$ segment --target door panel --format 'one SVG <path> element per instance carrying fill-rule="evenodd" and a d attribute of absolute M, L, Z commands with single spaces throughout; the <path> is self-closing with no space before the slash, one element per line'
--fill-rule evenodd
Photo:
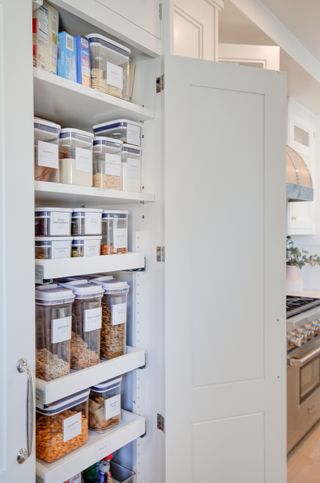
<path fill-rule="evenodd" d="M 285 243 L 285 78 L 282 74 L 251 68 L 172 57 L 165 61 L 165 192 L 165 228 L 166 262 L 165 266 L 166 420 L 166 483 L 181 481 L 199 483 L 206 480 L 221 483 L 286 483 L 286 422 L 285 267 L 284 251 Z"/>
<path fill-rule="evenodd" d="M 240 65 L 244 65 L 266 69 L 280 71 L 280 48 L 277 46 L 249 45 L 243 44 L 229 44 L 219 43 L 219 61 L 228 62 L 239 63 Z"/>

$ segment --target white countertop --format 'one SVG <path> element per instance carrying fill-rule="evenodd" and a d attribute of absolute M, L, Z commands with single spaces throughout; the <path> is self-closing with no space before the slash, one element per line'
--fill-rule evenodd
<path fill-rule="evenodd" d="M 303 291 L 292 292 L 288 292 L 287 295 L 294 296 L 305 297 L 320 298 L 320 290 L 301 290 Z"/>

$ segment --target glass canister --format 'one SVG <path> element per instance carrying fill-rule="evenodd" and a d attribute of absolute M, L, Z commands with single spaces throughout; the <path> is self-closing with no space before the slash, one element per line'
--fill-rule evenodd
<path fill-rule="evenodd" d="M 122 183 L 123 191 L 134 192 L 141 192 L 141 149 L 140 147 L 128 144 L 124 144 L 122 151 Z"/>
<path fill-rule="evenodd" d="M 121 421 L 121 377 L 120 377 L 99 384 L 91 388 L 89 399 L 89 428 L 99 432 L 102 432 L 114 426 L 118 425 Z"/>
<path fill-rule="evenodd" d="M 77 208 L 72 211 L 72 235 L 76 236 L 97 235 L 101 235 L 102 231 L 101 221 L 102 215 L 102 209 L 81 208 Z"/>
<path fill-rule="evenodd" d="M 48 381 L 65 375 L 70 372 L 71 329 L 72 321 L 72 304 L 74 300 L 74 295 L 72 291 L 61 287 L 55 284 L 51 284 L 37 287 L 35 295 L 36 295 L 36 377 Z"/>
<path fill-rule="evenodd" d="M 128 252 L 128 211 L 104 210 L 102 216 L 102 234 L 101 255 L 106 255 L 126 253 Z"/>
<path fill-rule="evenodd" d="M 85 444 L 88 439 L 88 404 L 89 390 L 85 390 L 49 405 L 45 405 L 36 409 L 36 455 L 39 459 L 48 463 L 52 463 L 67 454 Z"/>
<path fill-rule="evenodd" d="M 35 174 L 35 180 L 53 182 L 59 182 L 59 166 L 58 143 L 61 126 L 52 122 L 36 117 L 34 119 L 34 152 Z"/>
<path fill-rule="evenodd" d="M 120 141 L 110 138 L 100 136 L 94 138 L 93 145 L 93 186 L 104 189 L 113 189 L 122 190 L 122 168 L 121 161 L 122 141 Z"/>
<path fill-rule="evenodd" d="M 92 152 L 93 134 L 88 132 L 70 128 L 66 128 L 61 130 L 60 134 L 59 145 L 60 173 L 60 182 L 62 183 L 79 185 L 84 186 L 92 186 L 92 174 L 93 170 L 92 159 Z"/>
<path fill-rule="evenodd" d="M 102 320 L 102 313 L 101 300 L 103 293 L 103 289 L 95 284 L 85 281 L 77 280 L 61 284 L 63 286 L 73 291 L 75 298 L 72 310 L 72 327 L 71 350 L 71 368 L 77 370 L 92 366 L 100 362 L 100 339 Z"/>
<path fill-rule="evenodd" d="M 110 280 L 109 277 L 102 277 L 93 279 L 93 283 L 101 285 L 104 291 L 102 302 L 102 318 L 101 341 L 101 356 L 107 359 L 111 359 L 123 355 L 126 351 L 126 335 L 127 313 L 127 297 L 129 290 L 129 285 L 125 282 L 114 280 Z"/>
<path fill-rule="evenodd" d="M 40 207 L 35 209 L 35 237 L 53 237 L 60 236 L 69 237 L 71 233 L 71 216 L 72 210 L 67 208 L 45 207 Z"/>
<path fill-rule="evenodd" d="M 107 94 L 128 100 L 129 80 L 129 71 L 130 49 L 100 34 L 93 33 L 86 36 L 90 45 L 91 69 L 91 87 Z"/>
<path fill-rule="evenodd" d="M 35 237 L 35 259 L 52 259 L 71 258 L 71 249 L 72 237 Z"/>

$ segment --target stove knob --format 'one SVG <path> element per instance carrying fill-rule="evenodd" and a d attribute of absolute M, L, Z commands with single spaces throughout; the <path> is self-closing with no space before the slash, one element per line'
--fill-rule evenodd
<path fill-rule="evenodd" d="M 287 334 L 288 347 L 301 347 L 304 342 L 304 336 L 301 334 L 297 333 L 297 331 L 293 331 Z"/>
<path fill-rule="evenodd" d="M 309 323 L 304 325 L 305 332 L 309 341 L 311 339 L 314 337 L 315 333 L 315 329 L 312 325 L 312 324 Z"/>
<path fill-rule="evenodd" d="M 318 335 L 320 334 L 320 321 L 318 320 L 315 321 L 314 322 L 313 320 L 312 325 L 314 329 L 315 334 Z"/>
<path fill-rule="evenodd" d="M 296 329 L 297 334 L 301 337 L 302 337 L 303 341 L 303 342 L 307 342 L 308 340 L 308 334 L 305 328 L 301 327 L 297 328 L 299 329 Z"/>

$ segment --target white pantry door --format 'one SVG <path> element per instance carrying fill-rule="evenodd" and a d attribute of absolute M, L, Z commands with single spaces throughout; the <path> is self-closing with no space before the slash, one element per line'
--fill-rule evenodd
<path fill-rule="evenodd" d="M 0 125 L 0 264 L 0 401 L 0 483 L 35 483 L 35 468 L 34 447 L 32 439 L 32 426 L 34 413 L 31 384 L 28 397 L 28 377 L 33 373 L 34 363 L 34 268 L 33 221 L 33 103 L 32 42 L 32 0 L 0 0 Z M 22 366 L 23 372 L 18 372 L 17 367 L 18 361 L 23 358 L 29 366 Z M 19 465 L 17 458 L 19 450 L 22 450 Z M 27 415 L 27 402 L 29 406 L 29 419 Z"/>
<path fill-rule="evenodd" d="M 164 104 L 165 214 L 165 393 L 166 483 L 286 483 L 286 369 L 285 286 L 285 161 L 286 107 L 285 78 L 283 74 L 254 68 L 175 57 L 168 57 L 165 62 Z"/>

